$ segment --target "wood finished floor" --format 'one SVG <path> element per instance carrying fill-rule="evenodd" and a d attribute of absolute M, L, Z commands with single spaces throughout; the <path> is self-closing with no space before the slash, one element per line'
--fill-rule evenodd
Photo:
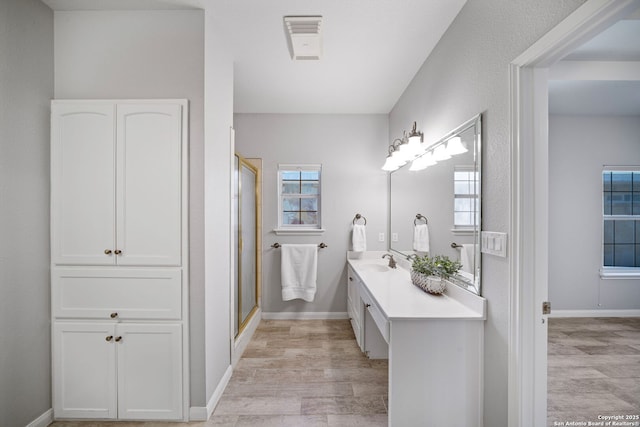
<path fill-rule="evenodd" d="M 618 415 L 640 416 L 640 318 L 549 318 L 548 349 L 548 426 L 561 425 L 556 423 L 581 422 L 585 423 L 603 421 L 597 416 Z"/>
<path fill-rule="evenodd" d="M 263 320 L 260 324 L 236 368 L 211 418 L 207 422 L 175 423 L 148 422 L 144 423 L 86 422 L 55 422 L 51 427 L 149 427 L 153 426 L 226 427 L 368 427 L 387 426 L 388 360 L 369 360 L 358 348 L 349 320 Z"/>

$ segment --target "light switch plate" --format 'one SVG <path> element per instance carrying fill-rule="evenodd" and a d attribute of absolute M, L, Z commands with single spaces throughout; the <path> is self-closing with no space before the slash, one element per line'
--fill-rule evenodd
<path fill-rule="evenodd" d="M 482 231 L 481 236 L 481 252 L 484 253 L 498 256 L 503 257 L 507 257 L 507 234 L 505 233 L 496 232 Z"/>
<path fill-rule="evenodd" d="M 382 233 L 381 231 L 378 235 L 378 241 L 380 242 L 384 242 L 385 238 L 383 231 Z"/>

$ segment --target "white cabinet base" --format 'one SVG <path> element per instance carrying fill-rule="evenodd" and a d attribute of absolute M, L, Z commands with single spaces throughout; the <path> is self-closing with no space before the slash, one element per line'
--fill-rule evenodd
<path fill-rule="evenodd" d="M 182 418 L 182 330 L 180 324 L 88 323 L 55 322 L 53 328 L 53 344 L 54 412 L 56 418 L 82 418 L 146 420 L 178 420 Z"/>
<path fill-rule="evenodd" d="M 484 322 L 464 320 L 448 320 L 432 319 L 427 321 L 403 320 L 395 320 L 391 322 L 391 340 L 389 350 L 389 426 L 397 427 L 414 426 L 459 426 L 478 427 L 482 425 L 483 392 L 482 373 L 483 336 Z"/>

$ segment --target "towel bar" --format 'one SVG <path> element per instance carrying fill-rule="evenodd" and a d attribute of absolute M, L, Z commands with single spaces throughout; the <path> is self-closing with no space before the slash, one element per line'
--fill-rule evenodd
<path fill-rule="evenodd" d="M 418 213 L 417 215 L 416 213 L 416 218 L 414 220 L 414 225 L 417 225 L 416 221 L 420 220 L 424 220 L 425 224 L 428 224 L 428 222 L 427 218 L 422 215 L 423 214 Z"/>
<path fill-rule="evenodd" d="M 361 214 L 357 213 L 354 218 L 352 222 L 354 225 L 358 220 L 362 219 L 364 221 L 364 225 L 366 225 L 367 222 L 366 217 L 362 216 Z"/>
<path fill-rule="evenodd" d="M 281 247 L 282 245 L 279 243 L 277 242 L 273 244 L 272 243 L 271 247 L 277 249 Z M 323 241 L 322 243 L 318 244 L 318 247 L 322 249 L 328 247 Z"/>

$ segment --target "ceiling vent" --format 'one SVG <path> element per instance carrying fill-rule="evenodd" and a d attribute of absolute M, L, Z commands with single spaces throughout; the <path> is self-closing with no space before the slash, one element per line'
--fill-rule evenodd
<path fill-rule="evenodd" d="M 284 16 L 284 22 L 288 37 L 288 44 L 292 60 L 319 60 L 322 55 L 322 38 L 321 34 L 322 16 Z"/>

